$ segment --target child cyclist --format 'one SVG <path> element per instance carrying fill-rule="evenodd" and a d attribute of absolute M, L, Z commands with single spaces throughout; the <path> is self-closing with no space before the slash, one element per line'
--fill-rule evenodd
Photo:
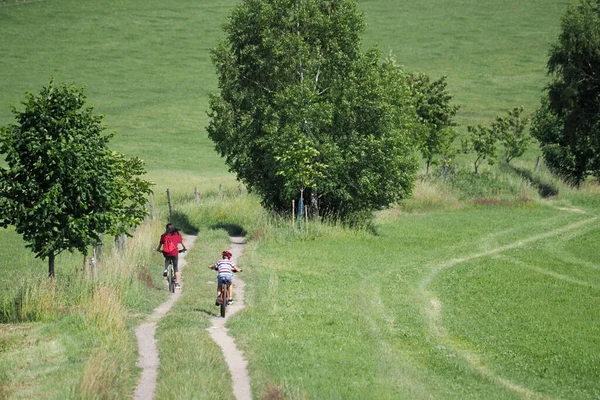
<path fill-rule="evenodd" d="M 221 286 L 223 281 L 229 281 L 229 299 L 227 299 L 228 303 L 233 302 L 232 290 L 233 272 L 243 272 L 235 264 L 231 259 L 232 257 L 232 253 L 226 250 L 222 252 L 222 258 L 208 268 L 218 271 L 217 296 L 216 305 L 220 305 L 219 301 L 221 293 Z"/>
<path fill-rule="evenodd" d="M 167 224 L 165 233 L 161 235 L 157 250 L 158 251 L 163 253 L 165 261 L 163 276 L 167 276 L 167 271 L 170 263 L 172 260 L 174 269 L 176 282 L 175 289 L 181 289 L 180 278 L 180 273 L 178 267 L 178 253 L 188 251 L 183 242 L 183 239 L 178 230 L 172 223 Z M 182 247 L 182 250 L 179 250 L 179 243 Z"/>

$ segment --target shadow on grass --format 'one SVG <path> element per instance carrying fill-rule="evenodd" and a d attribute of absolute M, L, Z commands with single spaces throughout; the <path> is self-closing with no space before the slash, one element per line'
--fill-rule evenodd
<path fill-rule="evenodd" d="M 181 230 L 186 234 L 190 235 L 194 235 L 198 233 L 199 229 L 191 223 L 186 215 L 180 212 L 175 211 L 172 215 L 171 221 L 175 226 L 177 228 Z"/>
<path fill-rule="evenodd" d="M 216 317 L 220 315 L 216 312 L 211 311 L 206 309 L 199 308 L 195 308 L 194 311 L 199 312 L 201 312 L 211 317 Z"/>
<path fill-rule="evenodd" d="M 535 186 L 539 194 L 544 198 L 546 198 L 558 195 L 559 191 L 558 188 L 551 184 L 543 181 L 538 177 L 533 176 L 530 170 L 522 168 L 515 167 L 509 164 L 508 163 L 508 168 L 514 172 L 530 182 L 534 186 Z"/>
<path fill-rule="evenodd" d="M 226 231 L 229 235 L 230 236 L 245 236 L 247 233 L 243 227 L 239 225 L 235 224 L 225 223 L 221 223 L 213 225 L 209 228 L 214 229 L 222 229 Z"/>

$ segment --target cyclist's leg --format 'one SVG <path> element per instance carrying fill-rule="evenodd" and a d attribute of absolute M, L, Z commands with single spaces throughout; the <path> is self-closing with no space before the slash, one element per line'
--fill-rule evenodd
<path fill-rule="evenodd" d="M 217 297 L 220 297 L 221 293 L 222 279 L 221 277 L 218 277 L 217 284 Z"/>
<path fill-rule="evenodd" d="M 176 283 L 180 283 L 180 273 L 178 267 L 178 256 L 173 256 L 172 258 L 173 262 L 173 266 L 175 274 L 175 281 Z"/>
<path fill-rule="evenodd" d="M 228 278 L 229 283 L 228 296 L 227 300 L 230 301 L 233 297 L 232 293 L 233 291 L 233 278 L 229 279 Z"/>
<path fill-rule="evenodd" d="M 169 267 L 170 261 L 170 260 L 169 256 L 164 255 L 165 260 L 164 261 L 164 267 L 163 276 L 165 276 L 167 275 L 167 271 Z"/>
<path fill-rule="evenodd" d="M 215 303 L 215 305 L 220 305 L 221 291 L 222 282 L 222 278 L 220 277 L 218 277 L 217 282 L 217 297 Z"/>

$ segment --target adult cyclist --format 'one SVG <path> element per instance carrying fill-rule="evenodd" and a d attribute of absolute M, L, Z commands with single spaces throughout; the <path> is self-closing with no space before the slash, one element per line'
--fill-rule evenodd
<path fill-rule="evenodd" d="M 182 247 L 182 252 L 188 251 L 183 243 L 183 239 L 179 231 L 172 223 L 167 223 L 165 233 L 161 235 L 157 251 L 162 251 L 165 260 L 163 276 L 167 276 L 167 272 L 170 262 L 173 261 L 173 268 L 175 272 L 175 278 L 176 282 L 175 287 L 177 289 L 181 289 L 180 278 L 180 273 L 178 269 L 178 265 L 179 243 Z"/>
<path fill-rule="evenodd" d="M 229 299 L 227 299 L 229 304 L 233 302 L 233 298 L 232 294 L 233 286 L 232 282 L 233 280 L 233 272 L 241 272 L 242 270 L 238 268 L 232 260 L 232 253 L 226 250 L 222 252 L 222 258 L 208 268 L 218 271 L 217 293 L 217 297 L 215 305 L 220 305 L 219 301 L 221 293 L 221 286 L 223 281 L 229 282 Z"/>

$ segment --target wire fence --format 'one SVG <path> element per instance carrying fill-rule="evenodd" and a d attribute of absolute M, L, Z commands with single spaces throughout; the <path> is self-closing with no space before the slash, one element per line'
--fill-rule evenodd
<path fill-rule="evenodd" d="M 170 189 L 166 189 L 164 194 L 156 194 L 150 193 L 148 197 L 146 223 L 150 223 L 158 218 L 159 214 L 155 200 L 157 200 L 161 208 L 165 206 L 165 198 L 168 209 L 168 219 L 171 223 L 176 215 L 176 202 L 182 198 L 182 194 L 180 192 L 174 197 Z M 217 191 L 213 190 L 207 190 L 203 195 L 197 187 L 188 193 L 193 194 L 193 197 L 183 196 L 186 200 L 195 202 L 198 206 L 202 206 L 203 200 L 207 198 L 213 198 L 222 199 L 233 196 L 242 196 L 244 192 L 244 188 L 241 184 L 237 186 L 237 189 L 232 188 L 224 189 L 223 185 L 219 184 Z M 293 230 L 297 230 L 303 233 L 309 234 L 309 216 L 310 207 L 301 198 L 300 201 L 291 200 L 291 219 L 290 223 Z M 95 271 L 102 259 L 106 245 L 101 241 L 92 246 L 89 256 L 84 256 L 83 261 L 84 267 L 91 271 Z M 113 237 L 114 242 L 113 247 L 114 251 L 122 252 L 127 244 L 128 240 L 128 236 L 124 234 Z M 134 233 L 136 229 L 134 227 L 131 232 Z M 155 198 L 155 194 L 159 197 Z"/>

